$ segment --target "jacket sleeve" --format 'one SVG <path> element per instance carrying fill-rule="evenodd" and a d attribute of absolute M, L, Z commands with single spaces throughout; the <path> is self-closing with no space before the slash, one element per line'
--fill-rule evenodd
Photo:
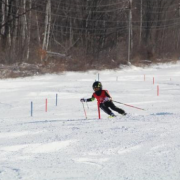
<path fill-rule="evenodd" d="M 112 98 L 107 90 L 105 90 L 105 95 L 110 98 Z"/>
<path fill-rule="evenodd" d="M 95 98 L 92 94 L 92 97 L 87 99 L 86 98 L 86 102 L 90 102 L 95 100 Z"/>

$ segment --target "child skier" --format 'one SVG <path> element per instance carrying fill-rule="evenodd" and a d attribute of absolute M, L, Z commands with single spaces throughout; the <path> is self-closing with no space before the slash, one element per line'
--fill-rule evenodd
<path fill-rule="evenodd" d="M 113 102 L 112 103 L 112 99 L 107 90 L 102 90 L 102 86 L 101 82 L 97 81 L 95 81 L 92 86 L 94 91 L 95 91 L 92 96 L 91 98 L 85 99 L 83 98 L 79 101 L 84 102 L 90 102 L 95 100 L 95 98 L 96 98 L 98 102 L 101 109 L 106 113 L 112 117 L 115 117 L 115 115 L 110 109 L 110 108 L 115 111 L 119 113 L 119 114 L 126 115 L 126 112 L 123 110 L 115 106 Z"/>

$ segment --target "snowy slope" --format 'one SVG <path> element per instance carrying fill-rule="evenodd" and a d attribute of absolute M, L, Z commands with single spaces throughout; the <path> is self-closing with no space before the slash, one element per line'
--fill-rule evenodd
<path fill-rule="evenodd" d="M 180 180 L 180 174 L 180 97 L 180 63 L 175 64 L 162 64 L 143 69 L 135 67 L 130 67 L 115 71 L 103 71 L 99 73 L 103 88 L 109 91 L 114 100 L 142 108 L 147 111 L 144 111 L 118 104 L 115 104 L 129 113 L 125 118 L 120 115 L 115 118 L 108 119 L 108 115 L 101 111 L 101 120 L 98 119 L 97 104 L 95 101 L 84 105 L 87 112 L 88 119 L 85 119 L 82 103 L 78 100 L 81 98 L 89 98 L 92 94 L 92 84 L 98 77 L 98 72 L 94 71 L 90 71 L 85 73 L 76 73 L 72 72 L 55 75 L 49 75 L 25 78 L 0 80 L 1 87 L 0 90 L 0 180 L 100 180 Z M 33 103 L 33 117 L 31 117 L 30 108 L 31 100 Z M 45 100 L 48 99 L 48 111 L 45 113 Z M 56 106 L 56 94 L 58 94 L 58 106 Z M 159 96 L 157 96 L 157 84 L 159 87 Z M 153 85 L 153 76 L 155 81 Z"/>

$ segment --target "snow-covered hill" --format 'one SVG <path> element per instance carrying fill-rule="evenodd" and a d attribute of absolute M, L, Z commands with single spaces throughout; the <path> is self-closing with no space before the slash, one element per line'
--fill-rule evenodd
<path fill-rule="evenodd" d="M 103 72 L 90 71 L 86 73 L 76 73 L 72 72 L 56 75 L 48 75 L 24 78 L 0 80 L 1 87 L 0 90 L 0 180 L 92 180 L 180 180 L 180 174 L 180 77 L 180 63 L 175 64 L 157 65 L 145 69 L 134 67 L 129 67 L 119 71 L 101 71 Z M 85 119 L 82 103 L 78 99 L 91 97 L 93 92 L 92 87 L 93 82 L 98 79 L 98 73 L 104 89 L 108 90 L 114 100 L 142 108 L 147 111 L 144 111 L 118 104 L 115 104 L 126 111 L 128 115 L 124 117 L 119 115 L 115 118 L 108 119 L 108 115 L 101 111 L 101 120 L 98 119 L 97 104 L 95 101 L 87 104 L 84 104 L 87 112 L 88 119 Z M 33 117 L 31 117 L 31 102 L 33 102 Z M 48 103 L 47 112 L 45 112 L 45 104 L 46 98 Z M 58 104 L 56 107 L 56 93 L 58 96 Z M 157 96 L 157 86 L 159 86 L 159 96 Z"/>

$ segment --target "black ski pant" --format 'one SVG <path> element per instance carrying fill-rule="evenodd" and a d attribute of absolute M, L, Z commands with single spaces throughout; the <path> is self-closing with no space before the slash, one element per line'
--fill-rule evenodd
<path fill-rule="evenodd" d="M 110 108 L 115 111 L 119 113 L 120 114 L 124 114 L 125 112 L 125 111 L 117 107 L 116 107 L 112 101 L 107 101 L 103 103 L 100 103 L 100 108 L 106 113 L 110 115 L 112 114 L 112 110 L 111 112 Z"/>

